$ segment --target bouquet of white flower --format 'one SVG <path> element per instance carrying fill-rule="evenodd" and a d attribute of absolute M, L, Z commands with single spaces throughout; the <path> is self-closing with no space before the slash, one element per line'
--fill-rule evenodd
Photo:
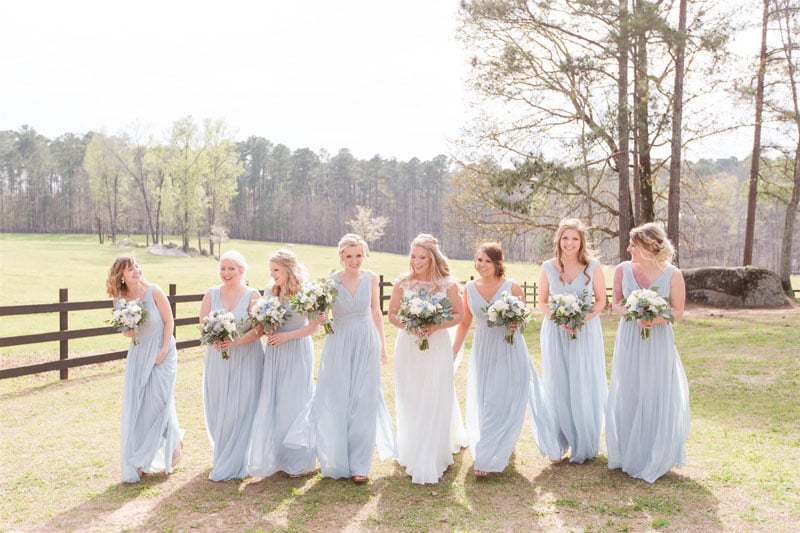
<path fill-rule="evenodd" d="M 430 294 L 423 289 L 417 293 L 401 299 L 400 307 L 398 313 L 398 319 L 403 325 L 405 330 L 409 332 L 418 331 L 422 328 L 438 324 L 452 319 L 452 302 L 443 293 Z M 427 335 L 419 335 L 416 342 L 421 351 L 429 349 L 429 340 Z"/>
<path fill-rule="evenodd" d="M 278 327 L 284 324 L 289 316 L 288 312 L 277 297 L 270 295 L 266 295 L 258 298 L 249 312 L 249 320 L 253 327 L 262 326 L 266 332 L 271 333 Z"/>
<path fill-rule="evenodd" d="M 548 304 L 551 311 L 551 320 L 556 324 L 560 326 L 565 326 L 573 331 L 578 329 L 584 325 L 586 315 L 591 309 L 591 304 L 587 302 L 588 291 L 584 290 L 580 296 L 570 293 L 551 294 L 548 300 Z M 569 337 L 573 340 L 577 338 L 577 332 L 572 332 Z"/>
<path fill-rule="evenodd" d="M 123 297 L 116 300 L 112 314 L 112 318 L 107 322 L 119 332 L 124 333 L 129 331 L 138 329 L 138 327 L 147 317 L 148 311 L 142 307 L 141 301 L 137 299 L 127 300 Z M 133 339 L 134 345 L 139 345 L 135 335 L 134 334 Z"/>
<path fill-rule="evenodd" d="M 220 310 L 213 310 L 203 319 L 203 323 L 201 327 L 201 344 L 205 345 L 209 345 L 227 340 L 234 339 L 239 335 L 238 326 L 237 322 L 233 313 Z M 222 350 L 221 355 L 223 359 L 230 359 L 226 350 Z"/>
<path fill-rule="evenodd" d="M 631 292 L 626 299 L 623 300 L 619 303 L 625 307 L 626 311 L 623 316 L 626 321 L 637 320 L 646 320 L 650 321 L 660 317 L 665 318 L 668 322 L 673 323 L 674 319 L 671 313 L 671 309 L 667 298 L 660 296 L 657 291 L 658 287 L 653 287 L 649 289 L 638 289 Z M 641 333 L 641 339 L 647 339 L 650 335 L 650 328 L 642 328 Z"/>
<path fill-rule="evenodd" d="M 329 278 L 325 279 L 321 278 L 313 282 L 304 282 L 300 292 L 290 297 L 290 302 L 293 309 L 302 313 L 309 313 L 314 320 L 320 315 L 325 315 L 325 321 L 323 324 L 324 331 L 327 335 L 334 333 L 330 320 L 327 316 L 327 314 L 338 295 L 338 291 L 333 280 Z"/>
<path fill-rule="evenodd" d="M 513 344 L 514 330 L 510 327 L 515 323 L 520 331 L 523 331 L 525 326 L 533 320 L 531 313 L 520 299 L 507 291 L 503 291 L 498 298 L 492 304 L 480 309 L 486 314 L 488 327 L 497 327 L 502 326 L 506 328 L 504 339 L 509 344 Z"/>

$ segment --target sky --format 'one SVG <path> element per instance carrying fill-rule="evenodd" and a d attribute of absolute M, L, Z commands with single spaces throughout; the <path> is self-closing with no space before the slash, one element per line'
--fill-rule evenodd
<path fill-rule="evenodd" d="M 15 130 L 26 124 L 50 139 L 67 132 L 133 133 L 140 139 L 150 134 L 156 142 L 165 142 L 172 122 L 186 116 L 224 120 L 232 136 L 240 141 L 254 134 L 295 149 L 325 150 L 332 155 L 346 147 L 358 158 L 430 159 L 438 154 L 450 154 L 468 121 L 467 54 L 456 38 L 458 0 L 191 0 L 0 0 L 0 130 Z M 746 156 L 752 142 L 752 132 L 741 132 L 705 142 L 686 154 L 688 158 Z"/>
<path fill-rule="evenodd" d="M 0 130 L 16 130 L 25 123 L 50 139 L 67 132 L 148 132 L 161 141 L 174 120 L 184 117 L 223 119 L 236 140 L 256 135 L 298 150 L 304 147 L 333 154 L 346 147 L 358 158 L 385 157 L 428 159 L 448 152 L 464 121 L 464 82 L 467 70 L 465 55 L 455 37 L 458 0 L 338 0 L 222 0 L 139 0 L 135 2 L 111 0 L 14 0 L 0 3 Z"/>

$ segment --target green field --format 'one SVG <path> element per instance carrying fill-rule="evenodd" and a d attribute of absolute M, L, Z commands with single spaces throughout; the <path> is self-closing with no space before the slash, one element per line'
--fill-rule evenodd
<path fill-rule="evenodd" d="M 374 461 L 368 486 L 312 477 L 294 479 L 278 474 L 270 478 L 214 483 L 207 480 L 212 460 L 202 415 L 202 350 L 181 351 L 176 398 L 181 426 L 187 430 L 184 460 L 172 476 L 155 475 L 134 486 L 119 483 L 119 419 L 124 361 L 71 369 L 69 381 L 59 381 L 57 372 L 0 381 L 0 531 L 320 531 L 324 530 L 437 531 L 795 531 L 800 519 L 800 363 L 797 347 L 800 307 L 757 311 L 692 309 L 676 327 L 676 342 L 689 378 L 692 418 L 687 464 L 651 485 L 607 469 L 605 454 L 583 465 L 553 464 L 538 455 L 528 426 L 524 429 L 511 464 L 502 475 L 476 481 L 469 450 L 461 453 L 438 485 L 414 486 L 395 463 Z M 73 300 L 102 299 L 106 271 L 120 249 L 98 245 L 91 236 L 46 236 L 0 235 L 2 304 L 56 302 L 59 287 L 68 287 Z M 138 251 L 148 279 L 159 284 L 178 283 L 180 293 L 198 293 L 218 280 L 214 259 L 154 256 Z M 266 283 L 266 258 L 278 245 L 233 240 L 222 247 L 240 249 L 251 263 L 251 284 L 260 287 Z M 334 248 L 295 246 L 295 251 L 315 276 L 337 267 Z M 408 267 L 404 255 L 374 254 L 370 267 L 390 279 Z M 383 368 L 383 385 L 389 409 L 394 412 L 393 326 L 386 326 L 391 358 Z M 0 336 L 38 331 L 47 318 L 15 322 L 4 316 Z M 617 320 L 607 313 L 602 317 L 609 371 Z M 127 342 L 120 334 L 95 339 L 93 350 L 123 349 Z M 32 356 L 30 348 L 0 352 L 0 364 L 6 367 Z M 525 334 L 533 362 L 540 369 L 538 326 L 534 324 Z M 521 281 L 535 281 L 539 272 L 531 265 L 510 265 L 511 276 Z M 464 402 L 467 360 L 455 375 L 460 400 Z M 455 262 L 456 276 L 469 277 L 471 261 Z M 315 336 L 315 349 L 319 352 L 324 337 Z"/>

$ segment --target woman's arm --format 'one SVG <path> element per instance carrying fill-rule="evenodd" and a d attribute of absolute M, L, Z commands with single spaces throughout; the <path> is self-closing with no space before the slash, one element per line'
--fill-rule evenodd
<path fill-rule="evenodd" d="M 471 311 L 468 304 L 468 292 L 465 286 L 462 298 L 463 320 L 458 324 L 453 341 L 452 349 L 452 353 L 455 359 L 464 342 L 473 318 Z"/>
<path fill-rule="evenodd" d="M 550 317 L 552 312 L 549 306 L 549 296 L 550 298 L 549 289 L 549 279 L 546 274 L 544 265 L 543 263 L 539 278 L 538 295 L 538 308 L 545 316 L 548 320 Z"/>
<path fill-rule="evenodd" d="M 320 320 L 313 320 L 309 317 L 308 324 L 295 330 L 283 332 L 275 332 L 267 335 L 268 344 L 271 346 L 277 346 L 291 340 L 297 339 L 315 334 L 319 330 L 320 324 Z"/>
<path fill-rule="evenodd" d="M 397 281 L 396 281 L 393 286 L 392 292 L 389 304 L 388 317 L 390 323 L 400 329 L 403 329 L 403 325 L 399 320 L 397 313 L 399 312 L 402 295 L 402 289 Z"/>
<path fill-rule="evenodd" d="M 623 315 L 626 311 L 625 307 L 619 303 L 624 299 L 622 284 L 623 272 L 622 263 L 615 268 L 612 293 L 612 311 L 618 315 Z"/>
<path fill-rule="evenodd" d="M 156 359 L 155 364 L 157 365 L 163 362 L 171 346 L 172 337 L 174 326 L 174 318 L 167 297 L 159 287 L 153 286 L 153 293 L 154 301 L 162 319 L 164 327 L 162 339 L 162 346 Z"/>
<path fill-rule="evenodd" d="M 384 320 L 380 305 L 380 294 L 378 280 L 378 276 L 374 274 L 370 274 L 371 280 L 371 311 L 372 319 L 378 332 L 381 346 L 381 352 L 380 356 L 382 364 L 385 364 L 388 359 L 384 326 Z"/>
<path fill-rule="evenodd" d="M 599 315 L 606 306 L 606 295 L 605 278 L 602 265 L 598 263 L 595 268 L 592 274 L 592 281 L 594 297 L 593 312 L 588 313 L 586 317 L 587 321 Z"/>

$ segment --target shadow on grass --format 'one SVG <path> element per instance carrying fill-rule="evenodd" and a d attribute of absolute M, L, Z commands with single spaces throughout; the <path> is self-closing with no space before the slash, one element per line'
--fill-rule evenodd
<path fill-rule="evenodd" d="M 710 490 L 690 478 L 671 471 L 652 484 L 630 477 L 619 469 L 609 470 L 606 456 L 601 456 L 583 464 L 564 462 L 551 465 L 541 471 L 534 480 L 534 484 L 546 492 L 546 507 L 541 511 L 554 513 L 560 526 L 569 530 L 578 529 L 638 530 L 665 528 L 679 530 L 713 531 L 723 529 L 718 515 L 719 502 Z"/>

